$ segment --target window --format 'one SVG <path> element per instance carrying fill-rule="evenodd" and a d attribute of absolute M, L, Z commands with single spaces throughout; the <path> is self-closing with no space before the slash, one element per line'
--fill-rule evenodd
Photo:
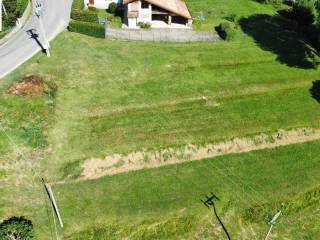
<path fill-rule="evenodd" d="M 141 4 L 141 8 L 146 9 L 150 8 L 149 7 L 149 3 L 145 1 L 142 1 Z"/>

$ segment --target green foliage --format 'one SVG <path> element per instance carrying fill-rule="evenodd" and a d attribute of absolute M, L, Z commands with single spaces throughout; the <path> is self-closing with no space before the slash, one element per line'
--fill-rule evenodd
<path fill-rule="evenodd" d="M 109 13 L 114 14 L 116 13 L 118 7 L 117 3 L 113 2 L 109 4 L 108 11 Z"/>
<path fill-rule="evenodd" d="M 274 213 L 281 209 L 286 216 L 296 214 L 300 211 L 305 209 L 311 206 L 320 204 L 320 186 L 311 190 L 301 194 L 295 196 L 289 199 L 285 199 L 285 200 L 268 203 L 252 207 L 245 210 L 243 217 L 248 221 L 254 222 L 269 221 Z"/>
<path fill-rule="evenodd" d="M 68 163 L 62 168 L 63 174 L 63 178 L 75 179 L 81 176 L 83 170 L 81 165 L 80 161 L 76 161 L 74 162 Z"/>
<path fill-rule="evenodd" d="M 5 5 L 7 12 L 8 16 L 7 17 L 3 17 L 3 25 L 6 27 L 11 27 L 15 25 L 16 20 L 19 16 L 19 12 L 17 10 L 17 0 L 4 0 L 3 3 Z"/>
<path fill-rule="evenodd" d="M 107 13 L 106 16 L 107 22 L 108 20 L 108 25 L 114 28 L 121 28 L 122 26 L 122 18 L 120 16 L 116 16 L 112 14 Z"/>
<path fill-rule="evenodd" d="M 8 16 L 8 17 L 3 15 L 3 24 L 5 28 L 8 27 L 12 27 L 14 26 L 17 19 L 18 18 L 22 16 L 28 4 L 29 0 L 3 0 L 3 4 L 5 5 Z"/>
<path fill-rule="evenodd" d="M 316 16 L 315 1 L 313 0 L 298 0 L 293 4 L 292 11 L 292 17 L 301 25 L 305 26 L 309 26 L 313 24 L 315 22 L 317 15 Z"/>
<path fill-rule="evenodd" d="M 75 32 L 99 38 L 105 38 L 105 28 L 99 24 L 92 23 L 79 21 L 72 20 L 69 24 L 69 31 L 74 32 Z"/>
<path fill-rule="evenodd" d="M 237 15 L 235 14 L 228 14 L 228 15 L 224 17 L 227 21 L 235 23 L 238 21 Z"/>
<path fill-rule="evenodd" d="M 41 123 L 31 123 L 31 124 L 21 128 L 23 131 L 22 136 L 26 141 L 28 145 L 34 148 L 39 148 L 47 146 L 47 142 L 46 137 L 44 134 L 43 128 L 41 125 Z"/>
<path fill-rule="evenodd" d="M 16 10 L 19 17 L 21 17 L 22 16 L 24 12 L 27 7 L 28 4 L 30 0 L 17 0 L 17 10 Z"/>
<path fill-rule="evenodd" d="M 225 40 L 229 41 L 233 39 L 236 33 L 235 25 L 232 23 L 227 21 L 222 23 L 217 27 L 216 26 L 216 30 L 221 38 Z"/>
<path fill-rule="evenodd" d="M 84 10 L 73 10 L 71 13 L 71 18 L 74 20 L 78 21 L 94 23 L 98 23 L 98 13 L 96 11 Z"/>
<path fill-rule="evenodd" d="M 151 24 L 146 22 L 138 22 L 137 24 L 140 28 L 145 29 L 150 29 L 151 28 Z"/>
<path fill-rule="evenodd" d="M 83 10 L 84 8 L 84 1 L 82 0 L 73 0 L 72 6 L 72 10 Z"/>
<path fill-rule="evenodd" d="M 7 219 L 0 223 L 0 239 L 3 240 L 29 240 L 33 239 L 34 235 L 33 229 L 33 225 L 31 221 L 22 216 L 20 217 L 15 217 L 15 216 Z"/>

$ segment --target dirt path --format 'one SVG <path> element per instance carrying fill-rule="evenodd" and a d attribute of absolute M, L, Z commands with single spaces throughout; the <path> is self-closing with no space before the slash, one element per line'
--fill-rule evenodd
<path fill-rule="evenodd" d="M 85 161 L 82 165 L 83 170 L 82 175 L 82 179 L 95 179 L 103 176 L 110 175 L 147 168 L 154 168 L 166 165 L 198 160 L 234 153 L 242 153 L 262 149 L 266 149 L 293 144 L 302 143 L 315 140 L 320 139 L 320 129 L 313 129 L 301 128 L 288 131 L 281 130 L 271 135 L 262 134 L 249 138 L 236 138 L 230 141 L 214 144 L 209 144 L 204 146 L 188 145 L 178 148 L 170 148 L 151 151 L 145 151 L 133 152 L 127 155 L 123 155 L 117 154 L 108 156 L 103 159 L 92 158 Z"/>

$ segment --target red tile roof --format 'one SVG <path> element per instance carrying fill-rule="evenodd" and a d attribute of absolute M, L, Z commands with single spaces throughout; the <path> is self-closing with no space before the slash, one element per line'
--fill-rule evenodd
<path fill-rule="evenodd" d="M 144 0 L 154 5 L 164 9 L 168 11 L 176 14 L 185 18 L 190 19 L 192 18 L 190 13 L 187 7 L 185 2 L 182 0 Z M 129 4 L 129 3 L 137 1 L 138 0 L 123 0 L 123 4 Z"/>

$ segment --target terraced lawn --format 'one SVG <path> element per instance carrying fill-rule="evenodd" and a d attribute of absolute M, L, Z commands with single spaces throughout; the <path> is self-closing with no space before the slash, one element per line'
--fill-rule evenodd
<path fill-rule="evenodd" d="M 277 211 L 281 202 L 290 207 L 275 230 L 276 237 L 294 239 L 318 239 L 320 233 L 315 220 L 319 215 L 317 204 L 319 200 L 319 141 L 242 154 L 234 154 L 211 159 L 104 177 L 93 181 L 77 181 L 83 170 L 81 166 L 84 161 L 93 158 L 103 158 L 112 154 L 124 154 L 144 150 L 158 150 L 190 144 L 197 146 L 226 141 L 239 137 L 251 137 L 262 133 L 271 134 L 280 129 L 319 128 L 320 108 L 319 100 L 309 91 L 316 89 L 316 81 L 320 76 L 320 70 L 310 68 L 299 60 L 305 48 L 300 43 L 304 36 L 283 30 L 284 20 L 275 16 L 277 8 L 250 0 L 232 1 L 213 0 L 208 7 L 208 1 L 198 1 L 188 0 L 192 12 L 202 11 L 207 20 L 195 25 L 201 31 L 213 27 L 229 14 L 235 13 L 240 19 L 236 38 L 231 42 L 179 44 L 109 41 L 66 32 L 52 42 L 51 59 L 40 54 L 0 82 L 0 92 L 4 93 L 8 87 L 27 75 L 40 75 L 49 85 L 56 84 L 58 90 L 50 91 L 39 97 L 0 96 L 0 219 L 13 215 L 25 215 L 34 221 L 39 239 L 50 239 L 50 228 L 45 203 L 39 177 L 45 177 L 47 181 L 53 184 L 66 226 L 59 234 L 67 239 L 223 239 L 223 234 L 209 212 L 200 202 L 200 198 L 212 191 L 222 199 L 216 206 L 235 239 L 261 239 L 268 228 L 266 224 L 267 215 Z M 301 224 L 308 230 L 300 232 Z M 266 36 L 267 42 L 256 36 Z"/>

